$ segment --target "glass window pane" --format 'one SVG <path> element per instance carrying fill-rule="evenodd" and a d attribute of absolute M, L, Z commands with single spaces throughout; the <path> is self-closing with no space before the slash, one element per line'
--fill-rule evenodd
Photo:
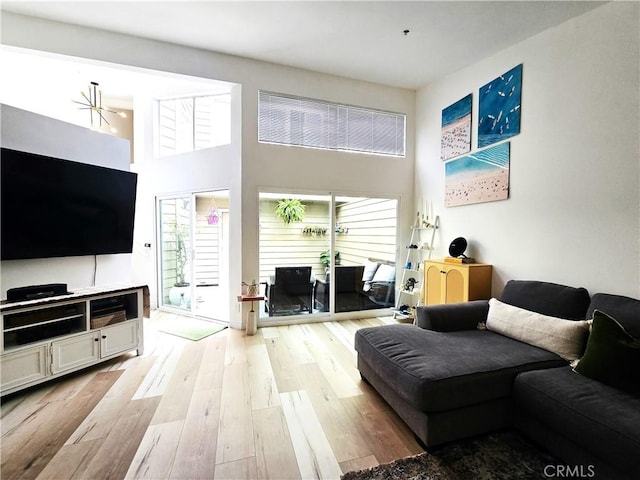
<path fill-rule="evenodd" d="M 223 145 L 231 144 L 231 98 L 230 94 L 217 95 L 164 100 L 158 101 L 158 152 L 160 156 L 164 156 Z"/>
<path fill-rule="evenodd" d="M 176 153 L 182 153 L 192 151 L 194 146 L 193 139 L 194 124 L 193 111 L 193 99 L 190 98 L 175 100 L 176 114 Z"/>
<path fill-rule="evenodd" d="M 190 283 L 192 266 L 191 261 L 191 197 L 179 197 L 181 198 L 164 199 L 159 201 L 160 247 L 161 279 L 161 291 L 162 304 L 186 310 L 191 310 L 191 292 Z"/>
<path fill-rule="evenodd" d="M 335 212 L 336 221 L 335 240 L 336 249 L 340 254 L 340 265 L 336 266 L 335 311 L 339 312 L 391 308 L 395 306 L 396 271 L 395 260 L 396 252 L 397 200 L 391 199 L 356 197 L 341 197 L 336 199 Z"/>
<path fill-rule="evenodd" d="M 397 200 L 380 198 L 342 197 L 336 198 L 335 206 L 331 207 L 331 196 L 317 195 L 278 194 L 260 193 L 260 236 L 259 240 L 260 278 L 266 298 L 262 315 L 272 317 L 329 312 L 335 313 L 390 308 L 395 307 L 395 299 Z M 298 200 L 306 207 L 303 221 L 286 224 L 276 213 L 279 202 L 284 199 Z M 307 268 L 312 274 L 311 282 L 299 280 L 294 284 L 301 288 L 294 296 L 286 284 L 279 283 L 278 274 L 289 269 L 292 276 L 298 275 L 300 268 Z M 332 212 L 335 217 L 335 230 L 330 230 Z M 311 299 L 306 288 L 310 283 L 313 287 Z M 335 250 L 330 251 L 332 235 L 335 240 Z"/>
<path fill-rule="evenodd" d="M 266 298 L 262 315 L 272 317 L 296 315 L 306 315 L 329 310 L 329 289 L 322 290 L 321 296 L 315 296 L 316 281 L 324 281 L 328 264 L 323 253 L 330 249 L 330 196 L 324 195 L 312 196 L 308 195 L 260 193 L 260 237 L 259 241 L 260 273 L 260 282 Z M 304 208 L 304 218 L 300 221 L 286 222 L 284 218 L 277 213 L 281 200 L 290 205 L 291 201 L 300 203 Z"/>

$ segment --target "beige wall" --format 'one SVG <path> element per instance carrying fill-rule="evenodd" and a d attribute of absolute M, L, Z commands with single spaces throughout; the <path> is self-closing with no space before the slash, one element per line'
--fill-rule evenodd
<path fill-rule="evenodd" d="M 232 326 L 241 326 L 243 319 L 234 297 L 240 292 L 241 280 L 259 277 L 258 212 L 258 192 L 266 187 L 310 192 L 332 192 L 357 196 L 396 196 L 400 202 L 400 221 L 409 224 L 412 210 L 414 162 L 415 91 L 396 88 L 184 47 L 3 12 L 2 19 L 2 42 L 8 45 L 162 71 L 233 82 L 239 86 L 232 92 L 232 113 L 234 124 L 231 146 L 188 156 L 178 164 L 146 157 L 140 150 L 152 150 L 152 132 L 147 132 L 141 140 L 136 132 L 151 128 L 152 109 L 144 105 L 135 109 L 136 153 L 136 171 L 143 175 L 142 190 L 147 202 L 137 221 L 140 247 L 134 253 L 135 272 L 141 276 L 137 280 L 152 283 L 155 269 L 152 253 L 142 247 L 147 241 L 153 242 L 153 195 L 181 191 L 203 191 L 221 188 L 229 189 L 231 206 L 230 257 L 230 286 L 229 305 Z M 407 114 L 407 157 L 401 158 L 266 145 L 257 143 L 257 102 L 259 89 Z M 134 99 L 134 105 L 140 105 L 140 100 Z M 144 163 L 138 164 L 139 158 L 145 158 Z"/>
<path fill-rule="evenodd" d="M 587 287 L 591 293 L 604 292 L 640 297 L 640 109 L 639 2 L 609 2 L 604 5 L 420 89 L 417 98 L 417 118 L 416 200 L 430 201 L 441 218 L 441 227 L 437 233 L 439 247 L 433 258 L 446 255 L 449 243 L 459 235 L 470 241 L 467 255 L 494 265 L 493 294 L 498 296 L 509 279 L 534 279 Z M 444 165 L 440 158 L 441 110 L 471 92 L 474 96 L 473 111 L 472 148 L 476 150 L 477 96 L 480 87 L 517 64 L 523 64 L 521 133 L 511 139 L 510 198 L 504 201 L 444 208 Z"/>

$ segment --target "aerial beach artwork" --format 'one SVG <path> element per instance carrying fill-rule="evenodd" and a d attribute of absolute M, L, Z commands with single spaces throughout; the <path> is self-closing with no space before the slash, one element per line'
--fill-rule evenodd
<path fill-rule="evenodd" d="M 478 149 L 501 141 L 520 133 L 522 70 L 522 63 L 479 89 Z"/>
<path fill-rule="evenodd" d="M 444 161 L 468 152 L 471 150 L 471 127 L 472 95 L 470 94 L 446 108 L 442 110 L 441 145 L 441 159 Z"/>
<path fill-rule="evenodd" d="M 456 206 L 502 200 L 507 199 L 509 195 L 509 178 L 510 142 L 505 142 L 450 161 L 445 164 L 445 207 Z"/>

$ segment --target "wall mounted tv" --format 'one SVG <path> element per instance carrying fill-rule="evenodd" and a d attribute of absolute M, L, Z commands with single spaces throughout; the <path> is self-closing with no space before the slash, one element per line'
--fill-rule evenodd
<path fill-rule="evenodd" d="M 132 251 L 137 178 L 135 173 L 2 148 L 0 159 L 0 256 L 2 260 L 8 260 L 127 253 Z"/>

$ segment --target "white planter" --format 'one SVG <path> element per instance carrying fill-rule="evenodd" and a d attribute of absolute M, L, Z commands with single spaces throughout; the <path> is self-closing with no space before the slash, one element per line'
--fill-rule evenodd
<path fill-rule="evenodd" d="M 174 286 L 170 289 L 169 294 L 169 298 L 170 304 L 183 308 L 190 309 L 191 307 L 191 289 L 189 285 L 184 286 Z"/>

